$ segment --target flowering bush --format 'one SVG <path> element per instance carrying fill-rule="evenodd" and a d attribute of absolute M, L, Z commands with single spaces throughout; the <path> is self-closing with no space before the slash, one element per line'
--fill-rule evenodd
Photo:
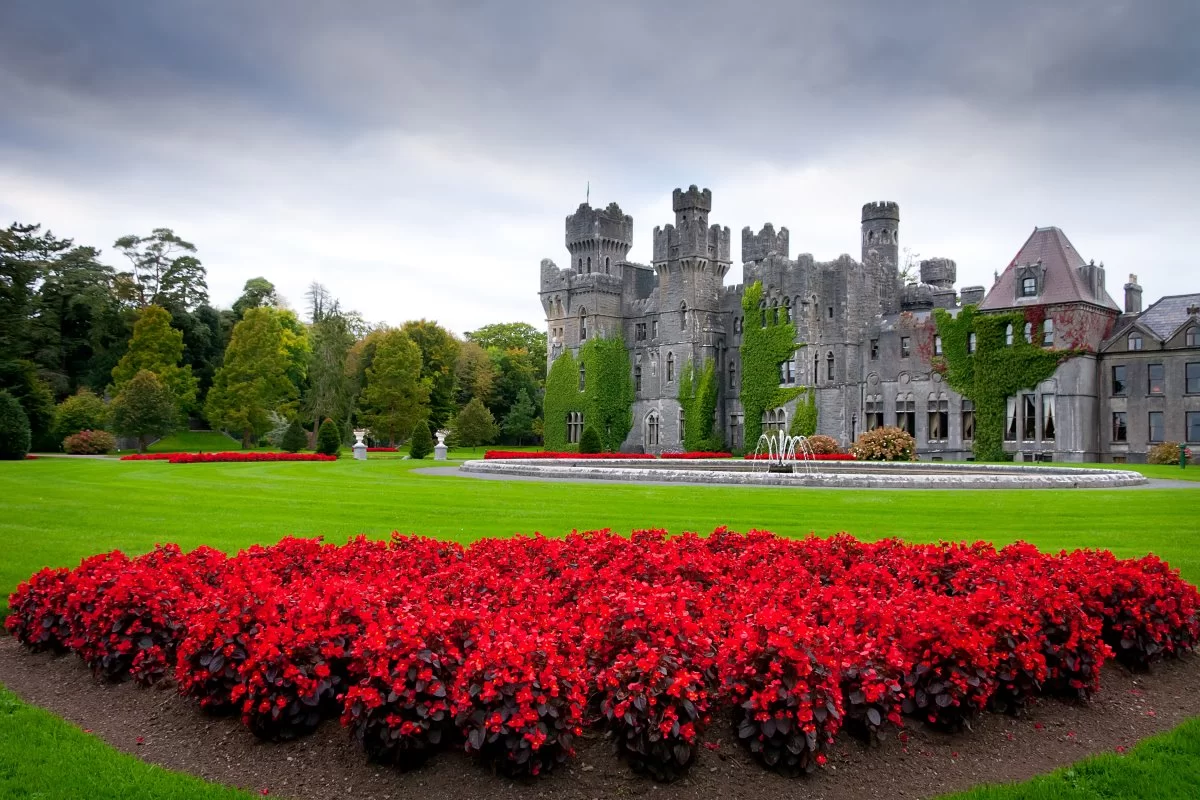
<path fill-rule="evenodd" d="M 856 459 L 868 461 L 916 461 L 915 440 L 911 434 L 897 427 L 888 426 L 873 429 L 860 434 L 850 450 Z"/>
<path fill-rule="evenodd" d="M 293 537 L 226 557 L 205 547 L 187 554 L 169 544 L 132 559 L 117 551 L 90 557 L 74 569 L 42 569 L 12 593 L 6 627 L 20 643 L 33 650 L 74 650 L 102 679 L 153 683 L 173 669 L 178 691 L 210 711 L 237 714 L 248 729 L 268 741 L 294 738 L 337 716 L 372 760 L 409 767 L 452 743 L 496 769 L 515 776 L 540 775 L 567 760 L 585 726 L 601 727 L 630 766 L 659 780 L 675 780 L 695 762 L 699 739 L 716 718 L 767 767 L 792 775 L 823 764 L 829 745 L 842 730 L 872 742 L 912 721 L 954 731 L 986 711 L 1019 713 L 1040 695 L 1086 699 L 1098 689 L 1101 665 L 1112 656 L 1137 669 L 1194 649 L 1200 639 L 1200 593 L 1155 556 L 1122 560 L 1105 551 L 1042 554 L 1031 545 L 864 543 L 845 535 L 793 540 L 754 530 L 744 536 L 721 528 L 706 538 L 645 529 L 625 538 L 603 531 L 547 538 L 482 539 L 471 546 L 394 535 L 389 543 L 358 538 L 342 546 Z"/>
<path fill-rule="evenodd" d="M 398 452 L 400 448 L 393 446 L 380 446 L 378 447 L 367 447 L 366 450 L 368 452 Z"/>
<path fill-rule="evenodd" d="M 1165 442 L 1151 446 L 1147 454 L 1147 463 L 1155 465 L 1166 465 L 1177 466 L 1180 461 L 1180 450 L 1182 446 L 1179 442 Z"/>
<path fill-rule="evenodd" d="M 807 438 L 807 444 L 811 451 L 815 455 L 828 455 L 841 454 L 845 452 L 834 438 L 826 435 L 816 434 Z"/>
<path fill-rule="evenodd" d="M 168 454 L 168 463 L 175 464 L 213 463 L 226 462 L 264 462 L 287 461 L 337 461 L 337 456 L 318 453 L 236 452 L 216 452 L 214 453 L 178 453 Z"/>
<path fill-rule="evenodd" d="M 83 430 L 65 437 L 63 441 L 63 451 L 69 454 L 86 454 L 91 455 L 111 453 L 116 449 L 116 441 L 112 434 L 102 430 Z"/>

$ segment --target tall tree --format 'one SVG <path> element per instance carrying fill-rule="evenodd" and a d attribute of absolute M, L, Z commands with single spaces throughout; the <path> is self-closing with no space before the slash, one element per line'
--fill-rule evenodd
<path fill-rule="evenodd" d="M 278 316 L 282 332 L 281 346 L 287 360 L 286 373 L 296 390 L 295 397 L 299 397 L 307 386 L 307 371 L 311 353 L 308 329 L 299 319 L 293 310 L 272 308 L 269 310 Z"/>
<path fill-rule="evenodd" d="M 456 402 L 462 407 L 472 398 L 479 398 L 485 405 L 490 402 L 496 377 L 496 370 L 488 351 L 475 342 L 469 340 L 461 343 L 455 367 Z"/>
<path fill-rule="evenodd" d="M 497 375 L 489 406 L 495 416 L 501 419 L 507 416 L 523 390 L 533 398 L 540 398 L 541 381 L 537 379 L 537 367 L 531 360 L 529 352 L 522 348 L 511 348 L 504 351 L 493 347 L 489 352 Z"/>
<path fill-rule="evenodd" d="M 492 414 L 478 398 L 473 398 L 456 416 L 453 421 L 452 426 L 455 442 L 458 446 L 474 448 L 482 444 L 489 444 L 494 441 L 498 433 L 498 429 Z"/>
<path fill-rule="evenodd" d="M 157 228 L 147 237 L 128 235 L 117 240 L 113 246 L 122 252 L 132 264 L 132 271 L 122 274 L 132 295 L 131 299 L 140 309 L 150 305 L 177 306 L 190 310 L 208 302 L 205 268 L 194 255 L 196 248 L 193 244 L 180 238 L 169 228 Z"/>
<path fill-rule="evenodd" d="M 254 277 L 245 282 L 242 295 L 233 304 L 232 309 L 239 321 L 248 309 L 262 307 L 273 307 L 279 305 L 279 299 L 274 284 L 262 277 Z"/>
<path fill-rule="evenodd" d="M 243 319 L 234 327 L 223 364 L 216 374 L 205 405 L 205 413 L 210 423 L 228 430 L 241 432 L 243 447 L 249 447 L 272 426 L 270 413 L 277 410 L 296 397 L 296 389 L 287 376 L 288 358 L 284 344 L 284 333 L 279 314 L 272 308 L 248 309 Z"/>
<path fill-rule="evenodd" d="M 30 356 L 30 329 L 36 285 L 48 265 L 71 247 L 71 241 L 54 237 L 50 230 L 42 234 L 40 225 L 14 223 L 6 229 L 0 230 L 0 358 L 17 359 Z"/>
<path fill-rule="evenodd" d="M 181 365 L 183 353 L 183 333 L 171 327 L 171 314 L 163 307 L 152 305 L 142 309 L 134 326 L 128 349 L 112 372 L 112 393 L 116 394 L 141 370 L 153 372 L 174 396 L 180 414 L 194 409 L 198 386 L 190 366 Z"/>
<path fill-rule="evenodd" d="M 422 362 L 421 377 L 430 385 L 429 412 L 430 427 L 436 430 L 444 426 L 456 409 L 454 394 L 454 370 L 460 344 L 451 333 L 434 322 L 423 320 L 405 322 L 402 329 L 420 349 Z"/>
<path fill-rule="evenodd" d="M 314 421 L 314 434 L 322 418 L 331 418 L 343 425 L 349 420 L 353 397 L 348 369 L 349 352 L 355 341 L 345 318 L 340 315 L 327 315 L 312 325 L 310 331 L 311 349 L 308 366 L 308 391 L 304 399 L 304 410 Z"/>
<path fill-rule="evenodd" d="M 466 333 L 466 339 L 475 342 L 486 349 L 505 351 L 513 349 L 523 349 L 528 353 L 538 381 L 544 381 L 546 377 L 547 355 L 547 344 L 546 333 L 526 323 L 498 323 L 484 326 L 475 331 Z"/>
<path fill-rule="evenodd" d="M 305 295 L 308 303 L 309 320 L 311 324 L 317 324 L 330 315 L 339 315 L 339 302 L 332 295 L 327 288 L 318 282 L 313 281 L 310 285 Z"/>
<path fill-rule="evenodd" d="M 197 405 L 202 406 L 216 371 L 221 363 L 233 322 L 226 323 L 221 312 L 204 303 L 191 312 L 179 307 L 170 308 L 172 326 L 183 335 L 183 348 L 182 363 L 190 367 L 198 382 Z"/>
<path fill-rule="evenodd" d="M 149 370 L 140 370 L 125 384 L 113 400 L 110 407 L 113 428 L 119 435 L 135 437 L 139 440 L 139 450 L 144 450 L 151 439 L 164 436 L 177 428 L 179 418 L 174 395 L 168 386 Z"/>
<path fill-rule="evenodd" d="M 421 351 L 417 344 L 401 330 L 390 330 L 383 335 L 377 345 L 371 365 L 366 371 L 366 384 L 360 400 L 361 415 L 375 438 L 396 443 L 408 437 L 417 421 L 428 416 L 427 404 L 430 396 L 430 381 L 421 377 Z"/>
<path fill-rule="evenodd" d="M 537 409 L 532 399 L 526 390 L 522 389 L 507 416 L 503 417 L 502 428 L 504 433 L 509 437 L 516 439 L 518 445 L 523 444 L 525 439 L 532 437 L 534 433 L 534 424 L 537 414 Z"/>

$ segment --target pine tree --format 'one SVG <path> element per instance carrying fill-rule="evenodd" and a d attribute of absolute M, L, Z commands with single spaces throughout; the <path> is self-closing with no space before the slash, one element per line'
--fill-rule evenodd
<path fill-rule="evenodd" d="M 156 375 L 161 383 L 171 392 L 179 413 L 185 413 L 194 407 L 199 383 L 188 366 L 180 366 L 183 356 L 183 333 L 171 327 L 172 316 L 166 309 L 152 304 L 143 309 L 135 323 L 127 351 L 113 369 L 110 392 L 116 396 L 139 371 L 146 370 Z"/>
<path fill-rule="evenodd" d="M 376 347 L 371 365 L 365 370 L 366 385 L 360 401 L 362 416 L 374 438 L 394 444 L 409 437 L 417 421 L 425 417 L 430 393 L 429 382 L 421 378 L 421 353 L 417 345 L 403 331 L 391 330 L 383 336 Z"/>
<path fill-rule="evenodd" d="M 341 437 L 336 424 L 332 420 L 327 418 L 320 426 L 317 441 L 317 452 L 326 455 L 337 455 L 341 447 Z"/>
<path fill-rule="evenodd" d="M 579 446 L 579 452 L 582 454 L 597 454 L 602 452 L 602 444 L 599 435 L 593 427 L 587 426 L 580 437 Z"/>
<path fill-rule="evenodd" d="M 287 452 L 294 453 L 303 449 L 308 445 L 307 434 L 298 419 L 293 419 L 287 428 L 281 441 L 281 449 Z"/>
<path fill-rule="evenodd" d="M 491 413 L 478 398 L 473 398 L 458 414 L 454 419 L 452 426 L 456 442 L 459 446 L 474 448 L 482 444 L 489 444 L 494 441 L 498 433 L 497 425 Z"/>
<path fill-rule="evenodd" d="M 150 439 L 167 435 L 178 427 L 179 417 L 173 394 L 154 373 L 148 370 L 141 370 L 127 383 L 111 403 L 112 426 L 119 435 L 138 437 L 140 450 L 144 451 Z"/>
<path fill-rule="evenodd" d="M 23 460 L 28 453 L 31 443 L 31 433 L 29 420 L 19 401 L 6 391 L 0 391 L 0 460 Z"/>
<path fill-rule="evenodd" d="M 505 434 L 516 439 L 518 444 L 523 444 L 525 438 L 533 436 L 534 432 L 533 427 L 537 409 L 526 390 L 522 389 L 519 393 L 515 402 L 503 421 L 502 427 Z"/>
<path fill-rule="evenodd" d="M 286 403 L 296 397 L 296 388 L 287 376 L 288 356 L 285 350 L 283 329 L 276 310 L 268 308 L 254 308 L 246 311 L 242 320 L 234 327 L 223 365 L 217 372 L 205 406 L 205 414 L 211 425 L 242 433 L 243 447 L 251 447 L 261 434 L 271 428 L 270 412 L 278 410 Z"/>
<path fill-rule="evenodd" d="M 412 459 L 422 459 L 433 452 L 433 440 L 427 421 L 421 420 L 415 426 L 411 437 L 409 454 Z"/>

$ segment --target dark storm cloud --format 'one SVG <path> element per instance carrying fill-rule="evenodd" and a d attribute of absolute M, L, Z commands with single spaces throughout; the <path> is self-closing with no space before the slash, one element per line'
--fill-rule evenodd
<path fill-rule="evenodd" d="M 0 175 L 26 191 L 0 199 L 0 211 L 25 216 L 59 213 L 88 218 L 91 205 L 121 199 L 111 231 L 92 218 L 84 231 L 107 238 L 163 223 L 153 214 L 183 215 L 171 225 L 245 239 L 236 219 L 254 218 L 256 245 L 214 241 L 234 291 L 264 253 L 280 253 L 296 230 L 326 224 L 331 249 L 372 282 L 432 274 L 449 259 L 480 274 L 480 291 L 511 313 L 536 319 L 530 264 L 560 247 L 561 221 L 587 179 L 637 214 L 640 250 L 674 184 L 710 182 L 734 229 L 769 218 L 799 226 L 818 254 L 853 249 L 853 204 L 886 192 L 915 212 L 911 232 L 930 247 L 951 248 L 981 276 L 1018 245 L 1010 231 L 1067 222 L 1127 261 L 1137 252 L 1111 237 L 1115 219 L 1155 244 L 1154 263 L 1183 264 L 1184 252 L 1156 237 L 1155 227 L 1178 224 L 1160 206 L 1179 207 L 1197 176 L 1194 133 L 1200 123 L 1200 64 L 1194 43 L 1200 8 L 1194 0 L 1154 2 L 921 2 L 754 3 L 682 2 L 320 2 L 13 0 L 0 5 Z M 973 220 L 974 240 L 955 235 L 976 195 L 988 196 L 998 219 Z M 316 269 L 303 254 L 282 256 L 291 270 Z M 470 262 L 502 267 L 503 281 Z M 1095 207 L 1077 214 L 1081 195 Z"/>

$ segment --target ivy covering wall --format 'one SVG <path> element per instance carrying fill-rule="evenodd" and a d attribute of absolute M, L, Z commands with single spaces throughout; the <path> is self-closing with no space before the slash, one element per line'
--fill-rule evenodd
<path fill-rule="evenodd" d="M 767 409 L 778 407 L 796 397 L 804 388 L 779 388 L 779 365 L 790 359 L 795 351 L 804 345 L 795 343 L 796 331 L 792 322 L 775 322 L 771 316 L 764 317 L 759 307 L 763 290 L 760 281 L 745 288 L 742 300 L 742 308 L 744 313 L 741 352 L 742 369 L 741 398 L 744 414 L 744 443 L 747 449 L 753 448 L 762 433 L 762 416 Z"/>
<path fill-rule="evenodd" d="M 678 400 L 685 414 L 684 444 L 686 451 L 722 451 L 725 446 L 724 437 L 714 430 L 713 418 L 718 404 L 718 385 L 714 361 L 706 359 L 701 368 L 696 369 L 690 361 L 686 363 L 681 375 Z"/>
<path fill-rule="evenodd" d="M 549 450 L 563 450 L 567 448 L 567 415 L 572 412 L 583 412 L 585 428 L 594 428 L 605 451 L 618 451 L 632 428 L 632 407 L 635 398 L 630 361 L 623 340 L 617 337 L 606 339 L 597 338 L 587 341 L 580 350 L 578 359 L 567 350 L 554 361 L 547 376 L 544 404 L 544 446 Z M 584 391 L 579 390 L 581 365 L 584 370 Z"/>
<path fill-rule="evenodd" d="M 933 369 L 943 375 L 948 385 L 975 404 L 975 435 L 973 450 L 976 459 L 982 461 L 1000 461 L 1005 459 L 1003 444 L 1005 421 L 1006 399 L 1051 377 L 1060 363 L 1085 351 L 1081 349 L 1043 349 L 1042 310 L 1037 308 L 1000 314 L 980 314 L 975 306 L 965 306 L 955 318 L 943 309 L 935 309 L 934 314 L 943 354 L 932 359 Z M 1026 322 L 1032 323 L 1032 342 L 1025 342 L 1024 329 Z M 1006 343 L 1006 330 L 1011 324 L 1013 333 L 1011 346 Z M 968 351 L 971 333 L 976 337 L 974 354 Z"/>
<path fill-rule="evenodd" d="M 810 437 L 816 434 L 818 419 L 818 413 L 814 387 L 802 390 L 800 397 L 797 401 L 795 410 L 789 431 L 790 435 Z"/>

